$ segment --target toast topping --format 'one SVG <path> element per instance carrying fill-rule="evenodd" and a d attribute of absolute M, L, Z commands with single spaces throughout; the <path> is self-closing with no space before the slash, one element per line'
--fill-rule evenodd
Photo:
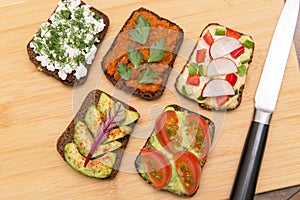
<path fill-rule="evenodd" d="M 86 64 L 91 64 L 95 56 L 97 49 L 95 44 L 100 42 L 98 38 L 100 32 L 104 29 L 105 25 L 103 19 L 97 14 L 91 10 L 89 5 L 85 4 L 81 4 L 80 0 L 67 0 L 63 1 L 60 1 L 57 8 L 50 18 L 48 22 L 44 22 L 37 33 L 35 34 L 30 46 L 38 55 L 36 59 L 41 62 L 41 66 L 47 68 L 47 70 L 52 71 L 58 70 L 59 77 L 63 80 L 67 79 L 67 75 L 73 73 L 78 80 L 87 75 L 87 71 Z"/>

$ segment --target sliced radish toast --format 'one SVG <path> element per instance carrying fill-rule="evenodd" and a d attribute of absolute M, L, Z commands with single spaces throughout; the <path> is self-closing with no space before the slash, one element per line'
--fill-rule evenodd
<path fill-rule="evenodd" d="M 132 107 L 99 90 L 92 90 L 87 96 L 78 112 L 67 128 L 58 139 L 57 144 L 57 150 L 70 167 L 84 175 L 100 179 L 112 178 L 117 175 L 124 151 L 129 140 L 130 135 L 134 128 L 140 116 L 138 112 Z"/>
<path fill-rule="evenodd" d="M 197 102 L 202 108 L 210 110 L 232 110 L 236 108 L 240 105 L 248 68 L 250 63 L 251 63 L 254 50 L 254 43 L 251 36 L 241 33 L 219 24 L 214 23 L 208 25 L 202 32 L 188 60 L 176 81 L 175 86 L 178 92 L 189 99 Z"/>
<path fill-rule="evenodd" d="M 180 196 L 192 196 L 196 193 L 200 183 L 200 178 L 214 137 L 214 124 L 210 119 L 176 105 L 170 105 L 157 117 L 153 131 L 138 155 L 135 161 L 135 165 L 138 172 L 143 179 L 157 190 L 167 191 Z"/>

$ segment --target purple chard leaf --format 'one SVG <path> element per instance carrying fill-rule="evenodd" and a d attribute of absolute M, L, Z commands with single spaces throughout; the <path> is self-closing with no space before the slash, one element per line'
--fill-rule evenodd
<path fill-rule="evenodd" d="M 100 123 L 100 125 L 98 129 L 98 133 L 92 146 L 90 151 L 87 156 L 84 165 L 84 167 L 86 167 L 93 154 L 101 142 L 105 140 L 108 133 L 114 128 L 119 125 L 125 120 L 126 116 L 126 111 L 124 107 L 120 102 L 116 102 L 114 106 L 112 106 L 112 108 L 106 110 L 106 120 Z"/>

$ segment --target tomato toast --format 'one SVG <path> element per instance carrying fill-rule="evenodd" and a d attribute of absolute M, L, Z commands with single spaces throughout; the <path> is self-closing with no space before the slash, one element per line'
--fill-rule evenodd
<path fill-rule="evenodd" d="M 243 91 L 246 80 L 247 71 L 250 63 L 251 63 L 254 50 L 254 43 L 251 36 L 238 32 L 219 24 L 209 24 L 203 31 L 200 36 L 195 47 L 183 69 L 176 81 L 175 86 L 178 92 L 185 97 L 198 103 L 202 108 L 210 110 L 232 110 L 236 108 L 240 105 Z"/>
<path fill-rule="evenodd" d="M 202 170 L 205 163 L 213 140 L 215 127 L 212 121 L 205 117 L 176 105 L 170 105 L 165 108 L 164 112 L 159 115 L 155 123 L 155 128 L 137 157 L 135 163 L 136 168 L 141 177 L 148 183 L 158 190 L 164 190 L 178 195 L 191 196 L 195 194 L 199 186 Z"/>
<path fill-rule="evenodd" d="M 122 28 L 102 61 L 102 68 L 107 78 L 118 88 L 138 96 L 146 100 L 151 100 L 159 98 L 163 93 L 165 89 L 169 74 L 173 66 L 176 56 L 183 41 L 183 30 L 177 25 L 144 8 L 140 8 L 133 12 Z"/>

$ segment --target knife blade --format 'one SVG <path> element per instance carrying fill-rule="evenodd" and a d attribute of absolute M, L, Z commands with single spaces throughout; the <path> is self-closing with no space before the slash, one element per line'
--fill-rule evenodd
<path fill-rule="evenodd" d="M 255 192 L 260 168 L 264 152 L 268 134 L 269 127 L 272 115 L 275 109 L 285 69 L 294 35 L 299 9 L 300 0 L 286 0 L 285 4 L 282 10 L 274 32 L 265 62 L 263 70 L 255 96 L 255 106 L 253 118 L 246 139 L 235 178 L 230 196 L 230 200 L 252 200 L 254 196 Z"/>

